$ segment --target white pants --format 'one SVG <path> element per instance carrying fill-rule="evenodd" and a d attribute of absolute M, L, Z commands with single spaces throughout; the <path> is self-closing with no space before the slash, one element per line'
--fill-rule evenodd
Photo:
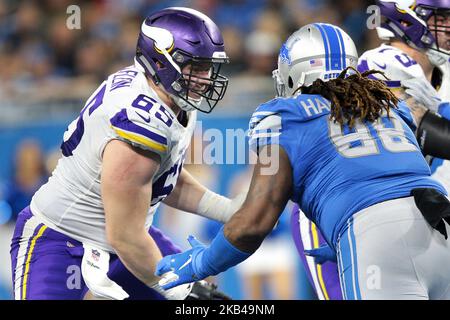
<path fill-rule="evenodd" d="M 444 236 L 437 231 L 431 228 L 415 205 L 413 196 L 384 202 L 375 205 L 358 212 L 348 221 L 346 230 L 341 233 L 337 245 L 337 253 L 339 273 L 342 291 L 344 299 L 450 299 L 450 240 L 445 240 Z M 446 226 L 448 233 L 450 228 Z"/>

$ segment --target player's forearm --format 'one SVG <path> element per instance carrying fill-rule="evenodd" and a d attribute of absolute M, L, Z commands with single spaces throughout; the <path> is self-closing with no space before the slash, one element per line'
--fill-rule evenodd
<path fill-rule="evenodd" d="M 131 189 L 129 194 L 133 195 L 132 197 L 128 196 L 125 190 L 118 193 L 114 192 L 115 196 L 112 200 L 110 196 L 105 202 L 106 226 L 107 239 L 129 271 L 147 285 L 153 285 L 157 279 L 154 276 L 154 268 L 157 262 L 162 256 L 154 241 L 145 228 L 145 217 L 148 210 L 148 192 Z"/>
<path fill-rule="evenodd" d="M 420 121 L 421 123 L 423 117 L 427 111 L 427 109 L 425 106 L 418 102 L 412 97 L 407 94 L 403 88 L 392 91 L 400 100 L 404 100 L 408 106 L 414 119 L 416 124 L 420 124 Z"/>
<path fill-rule="evenodd" d="M 153 274 L 155 265 L 161 257 L 160 251 L 145 228 L 145 224 L 149 208 L 152 191 L 152 179 L 159 166 L 159 158 L 152 153 L 134 148 L 120 141 L 113 140 L 107 146 L 104 151 L 101 181 L 101 193 L 105 212 L 106 232 L 107 240 L 116 251 L 122 261 L 135 276 L 145 283 L 151 285 L 157 280 Z"/>
<path fill-rule="evenodd" d="M 121 260 L 131 273 L 144 283 L 150 287 L 157 283 L 160 278 L 154 275 L 156 263 L 163 258 L 156 244 L 149 234 L 144 230 L 141 234 L 136 234 L 132 237 L 126 237 L 126 239 L 120 240 L 115 240 L 112 245 Z"/>
<path fill-rule="evenodd" d="M 245 199 L 245 194 L 242 194 L 232 200 L 209 190 L 183 169 L 181 173 L 175 189 L 164 201 L 165 204 L 180 210 L 193 213 L 210 219 L 224 223 L 230 220 L 231 216 L 235 213 L 242 204 Z"/>
<path fill-rule="evenodd" d="M 278 220 L 291 195 L 292 177 L 292 168 L 287 154 L 282 147 L 274 145 L 262 148 L 258 156 L 258 161 L 255 167 L 249 191 L 245 203 L 224 227 L 224 236 L 237 248 L 245 252 L 253 252 L 259 247 L 265 237 L 272 231 Z M 267 168 L 272 166 L 272 161 L 277 161 L 279 169 L 273 172 L 267 170 Z"/>
<path fill-rule="evenodd" d="M 271 219 L 272 216 L 278 216 L 278 212 L 273 214 L 261 207 L 259 208 L 255 207 L 243 206 L 224 227 L 223 233 L 230 243 L 238 249 L 248 253 L 252 253 L 256 251 L 263 241 L 266 236 L 272 231 L 277 218 Z"/>
<path fill-rule="evenodd" d="M 411 114 L 413 115 L 414 119 L 417 124 L 420 124 L 424 116 L 427 111 L 427 109 L 421 105 L 416 102 L 415 102 L 412 98 L 407 100 L 407 103 L 411 110 Z"/>
<path fill-rule="evenodd" d="M 200 201 L 202 197 L 205 193 L 207 189 L 193 177 L 184 169 L 182 169 L 175 188 L 169 196 L 164 199 L 164 203 L 176 209 L 192 213 L 197 213 L 198 206 Z"/>

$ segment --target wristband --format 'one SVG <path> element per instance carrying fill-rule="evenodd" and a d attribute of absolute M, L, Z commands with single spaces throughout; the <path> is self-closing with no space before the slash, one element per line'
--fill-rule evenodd
<path fill-rule="evenodd" d="M 230 213 L 231 204 L 231 200 L 227 198 L 209 190 L 206 190 L 199 203 L 197 211 L 197 214 L 223 223 L 227 222 L 231 216 L 233 212 Z"/>

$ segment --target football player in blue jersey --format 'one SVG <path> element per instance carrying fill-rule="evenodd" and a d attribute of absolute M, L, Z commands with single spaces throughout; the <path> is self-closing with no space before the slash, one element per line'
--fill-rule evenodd
<path fill-rule="evenodd" d="M 448 158 L 450 149 L 443 140 L 450 133 L 439 128 L 445 118 L 450 118 L 450 44 L 448 31 L 450 27 L 450 0 L 388 0 L 377 0 L 383 22 L 376 30 L 383 43 L 378 47 L 367 51 L 360 56 L 357 69 L 361 72 L 373 69 L 381 71 L 385 74 L 371 74 L 370 78 L 383 80 L 398 98 L 405 100 L 420 125 L 416 134 L 424 155 L 432 154 L 439 157 L 426 157 L 431 167 L 432 177 L 439 181 L 450 192 L 450 161 L 444 160 Z M 291 219 L 295 242 L 309 279 L 319 299 L 341 299 L 337 269 L 333 252 L 327 245 L 319 230 L 301 211 L 298 206 L 294 206 Z M 299 229 L 300 237 L 295 236 Z M 439 113 L 442 118 L 434 113 Z"/>
<path fill-rule="evenodd" d="M 405 103 L 398 100 L 382 81 L 368 78 L 378 71 L 356 72 L 357 54 L 353 42 L 345 32 L 333 25 L 317 23 L 305 26 L 290 36 L 280 51 L 278 70 L 275 75 L 279 97 L 259 106 L 250 121 L 250 143 L 259 154 L 248 195 L 243 205 L 223 227 L 209 246 L 205 246 L 193 237 L 188 238 L 193 248 L 180 254 L 166 256 L 157 265 L 157 275 L 164 276 L 160 283 L 165 289 L 217 274 L 243 261 L 257 249 L 267 234 L 271 231 L 288 200 L 296 202 L 309 219 L 313 221 L 336 256 L 338 263 L 340 285 L 344 299 L 429 299 L 450 298 L 449 286 L 450 244 L 447 240 L 447 227 L 443 221 L 450 213 L 450 206 L 444 187 L 430 177 L 430 171 L 413 133 L 417 124 Z"/>

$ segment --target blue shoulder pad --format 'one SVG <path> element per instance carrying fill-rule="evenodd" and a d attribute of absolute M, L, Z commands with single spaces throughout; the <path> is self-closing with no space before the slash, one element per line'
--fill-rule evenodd
<path fill-rule="evenodd" d="M 410 128 L 414 133 L 417 128 L 417 124 L 413 116 L 409 107 L 406 103 L 405 101 L 401 100 L 398 104 L 398 109 L 391 108 L 393 109 L 390 110 L 395 110 L 395 111 Z"/>
<path fill-rule="evenodd" d="M 438 107 L 438 113 L 443 117 L 448 120 L 450 120 L 450 103 L 448 102 L 442 102 Z"/>

